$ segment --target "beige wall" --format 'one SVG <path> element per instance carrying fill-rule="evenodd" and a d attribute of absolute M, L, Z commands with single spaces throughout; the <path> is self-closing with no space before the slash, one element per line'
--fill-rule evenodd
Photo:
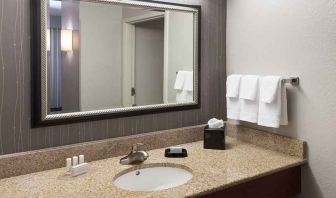
<path fill-rule="evenodd" d="M 301 197 L 309 198 L 328 197 L 335 197 L 336 191 L 336 161 L 335 157 L 336 147 L 336 31 L 336 5 L 334 0 L 284 0 L 280 1 L 260 0 L 227 0 L 227 65 L 228 75 L 234 73 L 266 75 L 270 74 L 286 76 L 299 76 L 301 81 L 300 88 L 289 87 L 288 91 L 289 107 L 289 125 L 278 130 L 266 129 L 276 133 L 308 141 L 309 164 L 303 168 L 302 176 L 303 188 Z"/>

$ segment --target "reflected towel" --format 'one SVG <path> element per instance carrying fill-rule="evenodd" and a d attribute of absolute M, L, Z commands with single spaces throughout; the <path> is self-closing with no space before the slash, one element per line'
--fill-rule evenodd
<path fill-rule="evenodd" d="M 194 101 L 193 90 L 194 85 L 193 80 L 193 72 L 189 71 L 179 71 L 176 77 L 176 79 L 174 87 L 177 91 L 176 96 L 176 102 L 179 103 L 192 102 Z"/>
<path fill-rule="evenodd" d="M 193 76 L 193 72 L 187 71 L 185 71 L 185 75 L 184 82 L 183 90 L 190 91 L 192 92 L 194 88 Z"/>
<path fill-rule="evenodd" d="M 178 89 L 176 96 L 176 102 L 179 103 L 193 102 L 194 101 L 193 96 L 193 91 L 179 90 Z"/>
<path fill-rule="evenodd" d="M 193 81 L 193 72 L 189 71 L 178 71 L 175 82 L 174 87 L 175 90 L 182 90 L 193 91 L 194 84 Z"/>
<path fill-rule="evenodd" d="M 175 84 L 174 85 L 174 89 L 178 90 L 182 90 L 184 85 L 184 82 L 186 74 L 184 71 L 179 71 L 176 76 Z"/>

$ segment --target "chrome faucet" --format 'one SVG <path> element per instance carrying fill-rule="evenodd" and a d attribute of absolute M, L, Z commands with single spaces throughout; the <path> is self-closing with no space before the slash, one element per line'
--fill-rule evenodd
<path fill-rule="evenodd" d="M 124 165 L 140 163 L 144 162 L 149 156 L 149 154 L 145 151 L 140 151 L 138 150 L 138 146 L 142 146 L 144 144 L 140 143 L 137 143 L 132 145 L 132 151 L 126 156 L 120 159 L 120 164 Z"/>

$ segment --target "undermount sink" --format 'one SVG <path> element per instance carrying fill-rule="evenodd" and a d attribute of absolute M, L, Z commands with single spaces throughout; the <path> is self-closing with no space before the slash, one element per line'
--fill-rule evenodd
<path fill-rule="evenodd" d="M 163 166 L 157 167 L 151 167 L 139 169 L 124 173 L 114 179 L 113 183 L 120 188 L 131 191 L 157 191 L 176 187 L 182 185 L 186 183 L 192 179 L 192 173 L 184 168 L 171 167 Z"/>

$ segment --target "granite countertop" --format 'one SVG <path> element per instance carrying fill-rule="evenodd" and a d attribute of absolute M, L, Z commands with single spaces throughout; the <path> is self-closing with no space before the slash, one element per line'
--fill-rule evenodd
<path fill-rule="evenodd" d="M 203 149 L 203 142 L 201 141 L 186 144 L 182 145 L 188 150 L 189 157 L 185 158 L 164 158 L 164 148 L 147 151 L 150 156 L 146 162 L 142 166 L 153 166 L 153 164 L 163 163 L 169 166 L 185 166 L 192 170 L 193 178 L 187 183 L 178 187 L 161 191 L 151 192 L 132 192 L 123 190 L 115 186 L 112 182 L 115 176 L 122 171 L 134 167 L 119 164 L 120 156 L 98 161 L 90 162 L 90 172 L 86 174 L 76 177 L 71 177 L 65 174 L 65 168 L 56 169 L 8 178 L 0 180 L 0 194 L 2 198 L 23 197 L 129 197 L 189 197 L 217 190 L 222 189 L 282 170 L 302 164 L 306 162 L 303 158 L 292 156 L 247 143 L 239 141 L 234 138 L 227 137 L 226 141 L 227 145 L 227 150 L 209 150 Z"/>

